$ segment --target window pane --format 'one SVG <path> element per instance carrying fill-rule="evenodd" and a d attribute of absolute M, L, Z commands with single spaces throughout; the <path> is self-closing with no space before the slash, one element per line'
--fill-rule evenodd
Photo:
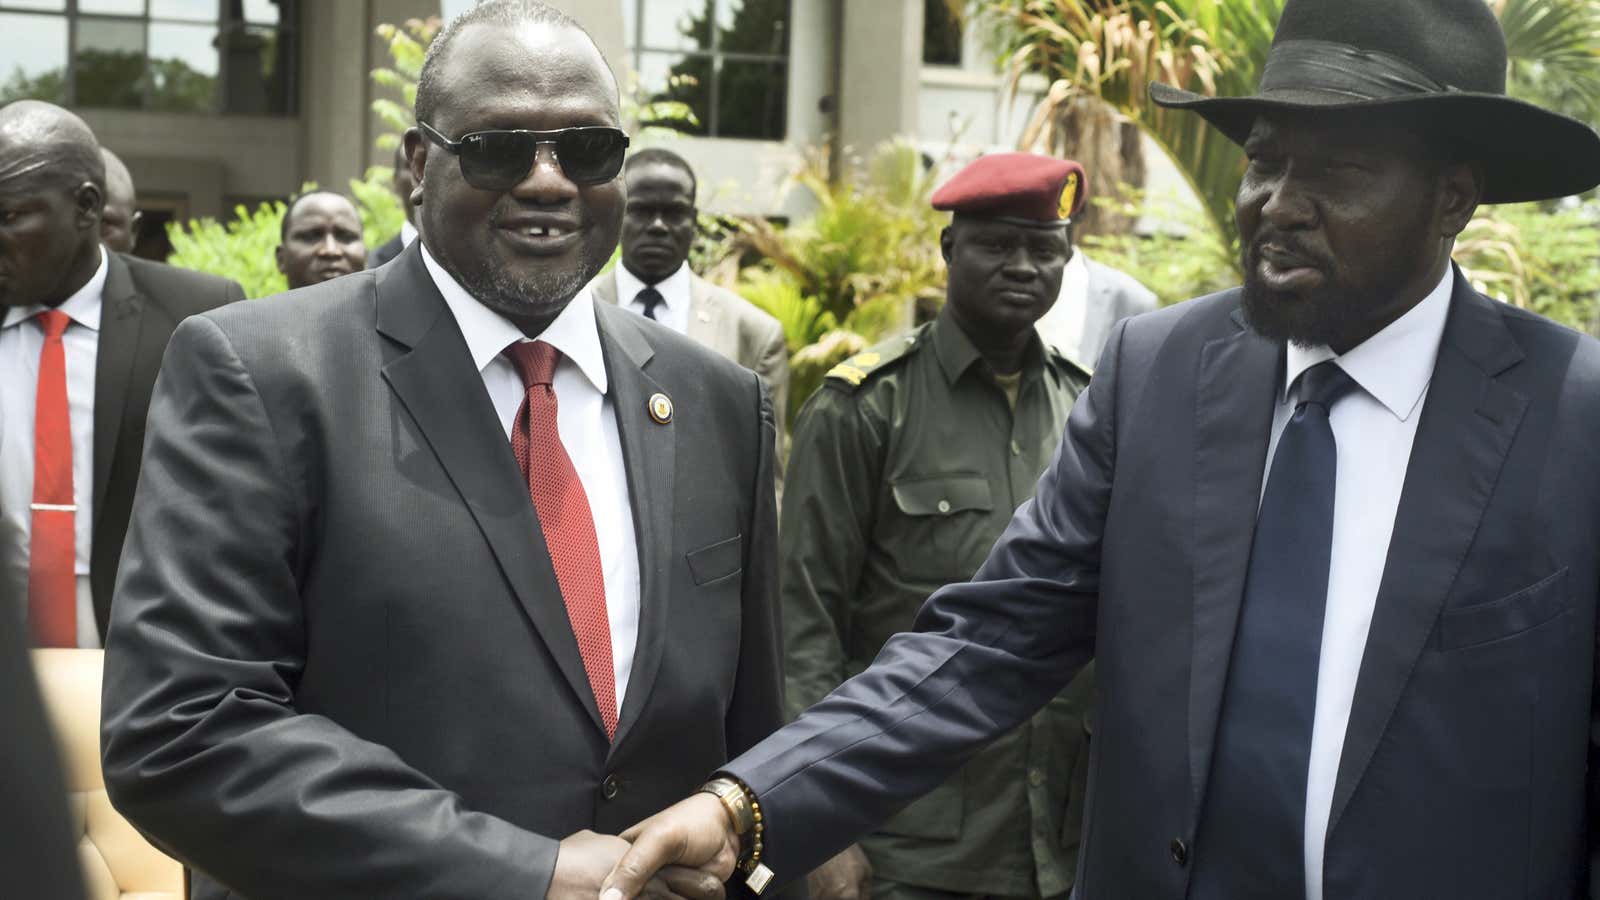
<path fill-rule="evenodd" d="M 639 76 L 641 92 L 647 102 L 675 101 L 687 104 L 699 121 L 699 126 L 682 123 L 662 123 L 691 134 L 706 134 L 710 125 L 710 93 L 712 73 L 710 56 L 686 56 L 678 54 L 644 52 L 640 54 Z"/>
<path fill-rule="evenodd" d="M 65 0 L 0 0 L 0 8 L 55 11 L 65 11 Z M 12 34 L 8 30 L 7 34 Z"/>
<path fill-rule="evenodd" d="M 695 50 L 709 48 L 709 27 L 711 19 L 710 0 L 649 0 L 643 6 L 644 25 L 643 46 L 653 49 Z"/>
<path fill-rule="evenodd" d="M 247 29 L 234 29 L 224 34 L 222 49 L 222 111 L 231 114 L 249 115 L 288 114 L 285 99 L 287 88 L 286 73 L 290 65 L 283 55 L 288 49 L 279 43 L 291 39 L 287 33 L 271 28 L 251 26 Z"/>
<path fill-rule="evenodd" d="M 150 15 L 155 18 L 170 18 L 214 23 L 218 21 L 219 8 L 217 0 L 150 0 Z"/>
<path fill-rule="evenodd" d="M 787 89 L 786 68 L 785 64 L 723 60 L 717 80 L 719 102 L 715 127 L 717 136 L 775 140 L 783 140 L 786 130 L 786 99 Z"/>
<path fill-rule="evenodd" d="M 217 43 L 218 31 L 215 26 L 184 25 L 153 23 L 149 27 L 149 54 L 150 108 L 164 111 L 207 112 L 213 108 L 218 60 Z"/>
<path fill-rule="evenodd" d="M 252 24 L 258 24 L 275 25 L 280 24 L 282 16 L 281 4 L 273 0 L 244 0 L 243 11 L 245 21 Z"/>
<path fill-rule="evenodd" d="M 962 60 L 963 0 L 925 0 L 923 60 L 926 65 L 960 65 Z"/>
<path fill-rule="evenodd" d="M 79 0 L 78 9 L 80 13 L 98 13 L 118 15 L 131 15 L 136 16 L 143 15 L 145 11 L 145 0 Z"/>
<path fill-rule="evenodd" d="M 85 19 L 76 20 L 77 56 L 75 63 L 76 87 L 75 104 L 93 107 L 138 108 L 142 105 L 141 88 L 144 72 L 145 27 L 143 23 L 112 19 Z"/>
<path fill-rule="evenodd" d="M 788 24 L 790 16 L 790 0 L 718 0 L 717 23 L 719 30 L 719 50 L 726 52 L 752 53 L 786 57 L 788 52 Z"/>
<path fill-rule="evenodd" d="M 7 35 L 5 61 L 0 64 L 0 104 L 25 98 L 45 100 L 59 104 L 66 104 L 65 77 L 67 58 L 67 21 L 63 17 L 0 13 L 0 33 Z"/>

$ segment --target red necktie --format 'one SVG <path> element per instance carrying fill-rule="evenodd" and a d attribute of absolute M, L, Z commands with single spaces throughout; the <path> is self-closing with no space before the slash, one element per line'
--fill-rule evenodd
<path fill-rule="evenodd" d="M 68 314 L 52 309 L 36 317 L 45 335 L 39 362 L 35 413 L 34 475 L 29 556 L 28 618 L 34 644 L 43 647 L 73 647 L 77 646 L 74 503 L 71 436 L 63 333 L 71 322 Z"/>
<path fill-rule="evenodd" d="M 557 415 L 558 403 L 551 384 L 559 353 L 551 344 L 540 342 L 518 342 L 506 349 L 527 390 L 513 427 L 512 447 L 529 488 L 587 675 L 609 738 L 614 737 L 618 720 L 613 657 L 603 573 L 593 518 L 582 483 L 560 438 Z"/>

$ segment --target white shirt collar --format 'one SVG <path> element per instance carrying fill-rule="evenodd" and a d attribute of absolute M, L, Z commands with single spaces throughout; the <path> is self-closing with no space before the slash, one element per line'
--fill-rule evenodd
<path fill-rule="evenodd" d="M 511 344 L 528 339 L 518 327 L 474 298 L 447 272 L 436 262 L 424 244 L 422 254 L 426 268 L 454 316 L 466 342 L 476 368 L 481 373 Z M 551 344 L 578 367 L 599 393 L 605 394 L 609 388 L 591 293 L 585 286 L 537 338 Z"/>
<path fill-rule="evenodd" d="M 97 331 L 100 327 L 104 288 L 108 274 L 108 259 L 106 250 L 102 245 L 99 249 L 100 261 L 94 274 L 82 287 L 56 308 L 67 314 L 74 324 Z M 0 328 L 7 328 L 33 318 L 47 309 L 42 305 L 36 304 L 31 306 L 8 309 Z"/>
<path fill-rule="evenodd" d="M 615 268 L 619 305 L 626 307 L 636 299 L 637 294 L 647 286 L 653 286 L 662 296 L 667 307 L 675 311 L 687 305 L 690 299 L 691 280 L 687 261 L 665 279 L 653 285 L 648 285 L 636 276 L 619 261 Z"/>
<path fill-rule="evenodd" d="M 1431 378 L 1448 316 L 1456 269 L 1450 264 L 1437 285 L 1423 300 L 1390 325 L 1341 356 L 1326 346 L 1304 348 L 1291 343 L 1288 347 L 1283 399 L 1287 400 L 1289 390 L 1299 375 L 1316 364 L 1332 359 L 1358 384 L 1400 420 L 1405 422 L 1415 412 Z"/>
<path fill-rule="evenodd" d="M 400 235 L 402 247 L 407 247 L 415 240 L 418 235 L 417 229 L 412 225 L 410 221 L 403 221 L 401 226 Z"/>

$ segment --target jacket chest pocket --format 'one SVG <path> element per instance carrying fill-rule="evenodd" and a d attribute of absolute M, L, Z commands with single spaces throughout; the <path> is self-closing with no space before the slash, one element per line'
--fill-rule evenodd
<path fill-rule="evenodd" d="M 994 539 L 988 519 L 995 508 L 988 480 L 978 475 L 952 474 L 909 478 L 890 484 L 894 510 L 880 526 L 880 541 L 888 548 L 904 580 L 929 582 L 941 585 L 950 580 L 968 580 L 987 554 Z"/>
<path fill-rule="evenodd" d="M 1443 610 L 1437 628 L 1437 644 L 1444 651 L 1465 649 L 1513 637 L 1542 625 L 1571 607 L 1571 596 L 1568 583 L 1568 568 L 1564 568 L 1524 588 L 1493 601 Z"/>

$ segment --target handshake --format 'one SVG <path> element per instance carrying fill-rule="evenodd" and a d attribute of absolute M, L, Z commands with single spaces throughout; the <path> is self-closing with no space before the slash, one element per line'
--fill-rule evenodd
<path fill-rule="evenodd" d="M 712 794 L 698 793 L 629 828 L 619 838 L 583 831 L 562 839 L 547 900 L 638 900 L 724 900 L 724 884 L 734 875 L 742 841 L 721 802 Z M 811 896 L 848 900 L 865 900 L 870 870 L 861 851 L 854 846 L 811 874 Z"/>

